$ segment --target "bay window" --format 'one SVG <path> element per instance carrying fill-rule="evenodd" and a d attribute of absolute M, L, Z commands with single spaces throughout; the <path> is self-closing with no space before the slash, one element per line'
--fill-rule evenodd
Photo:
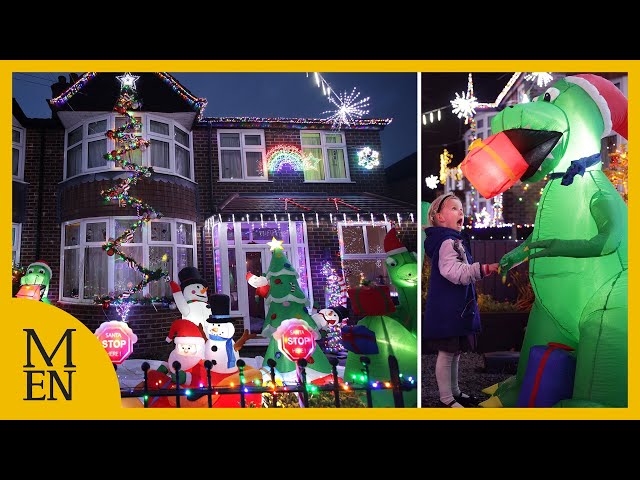
<path fill-rule="evenodd" d="M 110 256 L 101 248 L 108 238 L 117 238 L 136 221 L 137 217 L 106 217 L 65 222 L 62 230 L 60 298 L 64 300 L 90 302 L 97 296 L 109 295 L 115 296 L 137 285 L 143 278 L 143 274 L 132 268 L 117 255 Z M 169 274 L 170 278 L 175 278 L 182 268 L 196 265 L 195 234 L 195 224 L 189 221 L 176 219 L 164 218 L 141 225 L 135 232 L 130 242 L 119 246 L 122 252 L 150 270 L 161 269 Z M 159 298 L 172 296 L 168 282 L 160 280 L 150 283 L 130 298 L 139 299 L 144 296 Z"/>
<path fill-rule="evenodd" d="M 150 114 L 140 113 L 134 116 L 137 123 L 129 133 L 150 141 L 148 148 L 127 151 L 125 160 L 141 166 L 152 166 L 154 170 L 163 173 L 178 175 L 193 180 L 193 171 L 191 134 L 177 122 L 171 119 Z M 98 115 L 68 129 L 65 136 L 65 167 L 64 178 L 68 179 L 81 174 L 120 169 L 104 158 L 105 154 L 115 149 L 122 148 L 127 143 L 127 139 L 108 139 L 105 135 L 108 130 L 121 128 L 131 120 L 125 116 L 113 114 L 109 115 Z"/>

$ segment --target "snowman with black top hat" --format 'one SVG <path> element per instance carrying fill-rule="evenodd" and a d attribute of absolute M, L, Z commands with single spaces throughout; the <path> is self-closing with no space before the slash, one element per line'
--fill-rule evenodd
<path fill-rule="evenodd" d="M 195 267 L 184 267 L 178 274 L 180 285 L 173 281 L 169 282 L 175 303 L 183 318 L 201 326 L 206 332 L 207 320 L 212 313 L 208 298 L 208 283 L 203 279 L 198 271 Z"/>

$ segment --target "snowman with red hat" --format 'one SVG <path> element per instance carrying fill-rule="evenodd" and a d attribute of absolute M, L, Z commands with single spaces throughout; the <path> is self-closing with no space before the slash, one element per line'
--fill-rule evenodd
<path fill-rule="evenodd" d="M 179 383 L 182 387 L 207 387 L 207 376 L 204 364 L 204 357 L 205 336 L 201 327 L 188 320 L 183 319 L 179 319 L 174 321 L 170 328 L 170 332 L 166 338 L 167 343 L 173 341 L 176 346 L 169 356 L 167 364 L 161 365 L 157 370 L 171 376 L 171 380 L 175 383 Z M 176 361 L 180 363 L 180 373 L 176 379 L 176 370 L 172 364 Z"/>
<path fill-rule="evenodd" d="M 183 318 L 192 322 L 205 328 L 207 319 L 211 316 L 212 312 L 208 299 L 208 285 L 195 267 L 184 267 L 178 274 L 180 285 L 173 281 L 169 282 L 175 303 Z"/>

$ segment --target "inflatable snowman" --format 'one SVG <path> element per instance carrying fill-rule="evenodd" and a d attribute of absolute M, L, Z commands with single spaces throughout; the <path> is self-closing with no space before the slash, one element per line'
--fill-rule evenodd
<path fill-rule="evenodd" d="M 235 346 L 233 339 L 235 332 L 235 328 L 232 322 L 214 322 L 210 319 L 205 328 L 207 339 L 205 345 L 205 359 L 212 361 L 212 372 L 221 373 L 234 373 L 238 371 L 236 363 L 239 357 L 238 351 L 234 348 Z"/>
<path fill-rule="evenodd" d="M 208 285 L 195 267 L 184 267 L 178 274 L 180 285 L 173 281 L 170 282 L 171 289 L 173 294 L 174 301 L 183 318 L 203 327 L 206 332 L 207 326 L 206 321 L 212 313 L 208 299 Z"/>

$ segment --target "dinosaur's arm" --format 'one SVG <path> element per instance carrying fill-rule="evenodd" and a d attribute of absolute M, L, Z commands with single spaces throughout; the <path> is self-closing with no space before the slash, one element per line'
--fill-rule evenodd
<path fill-rule="evenodd" d="M 598 230 L 598 234 L 589 239 L 581 240 L 567 240 L 553 239 L 531 242 L 529 248 L 535 248 L 542 249 L 531 255 L 530 258 L 551 257 L 561 256 L 579 258 L 596 257 L 610 254 L 616 250 L 620 244 L 625 229 L 621 228 L 624 215 L 620 210 L 616 202 L 612 200 L 610 193 L 597 192 L 592 198 L 590 204 L 590 211 Z"/>
<path fill-rule="evenodd" d="M 528 259 L 532 233 L 529 237 L 517 247 L 505 254 L 500 260 L 498 273 L 502 276 L 502 282 L 505 283 L 507 274 L 509 270 Z"/>

